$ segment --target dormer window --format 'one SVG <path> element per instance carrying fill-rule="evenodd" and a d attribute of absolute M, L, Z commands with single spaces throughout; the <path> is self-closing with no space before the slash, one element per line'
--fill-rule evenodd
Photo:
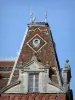
<path fill-rule="evenodd" d="M 39 79 L 39 74 L 37 73 L 33 74 L 35 73 L 31 73 L 29 74 L 28 85 L 28 92 L 38 92 L 39 88 L 38 89 Z"/>

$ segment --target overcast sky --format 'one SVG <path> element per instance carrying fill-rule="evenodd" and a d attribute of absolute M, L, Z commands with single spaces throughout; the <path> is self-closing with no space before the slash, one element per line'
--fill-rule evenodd
<path fill-rule="evenodd" d="M 73 89 L 74 95 L 75 97 L 75 80 L 74 76 L 75 70 L 75 0 L 0 0 L 0 58 L 8 58 L 12 57 L 15 58 L 18 51 L 24 35 L 24 33 L 26 29 L 28 22 L 29 24 L 30 16 L 30 11 L 32 11 L 33 12 L 35 17 L 36 17 L 36 21 L 44 21 L 44 12 L 46 8 L 47 10 L 48 17 L 47 20 L 50 26 L 54 40 L 56 44 L 56 47 L 59 60 L 61 68 L 62 67 L 64 67 L 65 61 L 68 58 L 70 62 L 72 72 L 71 87 Z"/>

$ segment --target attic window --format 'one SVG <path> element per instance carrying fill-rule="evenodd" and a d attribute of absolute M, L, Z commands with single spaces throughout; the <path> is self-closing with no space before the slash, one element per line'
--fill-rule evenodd
<path fill-rule="evenodd" d="M 37 73 L 33 74 L 29 74 L 28 87 L 28 92 L 38 92 L 38 88 L 39 78 L 39 74 Z"/>

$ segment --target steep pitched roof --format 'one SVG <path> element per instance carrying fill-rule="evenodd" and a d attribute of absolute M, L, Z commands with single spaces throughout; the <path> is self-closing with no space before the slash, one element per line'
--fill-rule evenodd
<path fill-rule="evenodd" d="M 38 60 L 40 59 L 41 63 L 45 65 L 46 65 L 48 62 L 52 70 L 52 81 L 54 81 L 60 84 L 61 84 L 60 73 L 60 68 L 56 52 L 55 47 L 55 46 L 52 35 L 50 28 L 48 23 L 42 22 L 34 22 L 29 24 L 28 23 L 28 28 L 24 37 L 20 50 L 18 54 L 18 56 L 15 62 L 14 67 L 12 73 L 10 77 L 11 77 L 10 80 L 11 80 L 14 70 L 17 64 L 20 64 L 18 63 L 22 62 L 26 63 L 30 61 L 34 53 L 35 53 Z M 36 44 L 36 43 L 33 42 L 36 40 L 36 42 L 39 41 L 38 46 Z M 36 48 L 35 45 L 37 46 Z"/>
<path fill-rule="evenodd" d="M 15 60 L 8 59 L 10 60 L 6 59 L 0 59 L 0 89 L 1 89 L 6 86 L 10 76 L 11 72 L 12 69 L 14 64 Z M 17 78 L 18 72 L 19 71 L 15 70 L 13 75 L 13 79 L 16 80 Z"/>
<path fill-rule="evenodd" d="M 9 66 L 13 67 L 11 66 L 13 66 L 15 61 L 7 60 L 0 60 L 0 66 L 6 66 L 4 67 Z"/>

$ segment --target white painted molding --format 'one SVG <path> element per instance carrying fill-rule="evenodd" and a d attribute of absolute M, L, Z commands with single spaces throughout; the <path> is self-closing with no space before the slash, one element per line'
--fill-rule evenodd
<path fill-rule="evenodd" d="M 7 85 L 9 85 L 11 81 L 14 71 L 16 67 L 17 62 L 21 52 L 25 39 L 28 29 L 28 27 L 25 32 L 24 39 L 23 37 L 22 43 L 20 47 L 18 54 L 17 52 L 17 57 L 16 57 L 14 65 L 9 79 Z"/>

